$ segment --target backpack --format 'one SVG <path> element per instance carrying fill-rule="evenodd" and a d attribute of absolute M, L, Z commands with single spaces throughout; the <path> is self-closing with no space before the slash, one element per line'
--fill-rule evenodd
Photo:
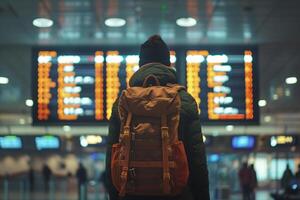
<path fill-rule="evenodd" d="M 188 164 L 183 142 L 178 140 L 178 129 L 181 103 L 179 93 L 178 93 L 183 87 L 176 84 L 169 84 L 161 87 L 159 81 L 154 75 L 150 75 L 144 80 L 143 87 L 131 87 L 123 90 L 119 100 L 118 108 L 121 124 L 119 142 L 112 145 L 111 166 L 112 181 L 119 194 L 120 198 L 126 195 L 163 196 L 172 196 L 180 194 L 187 183 L 189 174 Z"/>

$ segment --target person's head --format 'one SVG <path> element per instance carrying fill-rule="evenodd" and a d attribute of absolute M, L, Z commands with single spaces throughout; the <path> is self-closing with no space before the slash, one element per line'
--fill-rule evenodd
<path fill-rule="evenodd" d="M 290 167 L 288 163 L 286 166 L 286 169 L 290 169 Z"/>
<path fill-rule="evenodd" d="M 146 64 L 151 63 L 160 63 L 164 65 L 169 66 L 171 65 L 170 60 L 170 54 L 168 46 L 166 44 L 159 35 L 152 35 L 147 41 L 141 45 L 140 49 L 139 58 L 140 56 L 139 65 L 141 67 Z"/>
<path fill-rule="evenodd" d="M 242 167 L 243 168 L 247 168 L 248 166 L 247 162 L 243 162 Z"/>
<path fill-rule="evenodd" d="M 252 169 L 254 169 L 254 164 L 250 164 L 249 168 Z"/>

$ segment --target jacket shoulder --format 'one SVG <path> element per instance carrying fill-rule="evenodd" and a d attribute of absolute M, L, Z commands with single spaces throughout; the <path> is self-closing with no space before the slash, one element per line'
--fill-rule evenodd
<path fill-rule="evenodd" d="M 198 114 L 199 114 L 198 110 L 198 106 L 194 98 L 185 90 L 180 90 L 179 93 L 181 100 L 181 114 L 182 114 L 187 117 L 191 119 L 194 119 L 198 118 Z"/>

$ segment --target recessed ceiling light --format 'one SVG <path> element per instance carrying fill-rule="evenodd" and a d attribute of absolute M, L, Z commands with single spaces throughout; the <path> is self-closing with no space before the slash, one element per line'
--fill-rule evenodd
<path fill-rule="evenodd" d="M 26 106 L 31 107 L 33 106 L 33 100 L 29 99 L 28 98 L 25 102 Z"/>
<path fill-rule="evenodd" d="M 0 77 L 0 84 L 8 84 L 9 80 L 7 77 Z"/>
<path fill-rule="evenodd" d="M 197 23 L 196 19 L 189 17 L 187 18 L 180 18 L 176 20 L 176 24 L 179 26 L 184 27 L 191 27 L 196 25 Z"/>
<path fill-rule="evenodd" d="M 32 23 L 33 23 L 34 26 L 41 28 L 51 27 L 53 24 L 53 20 L 45 18 L 38 18 L 34 19 Z"/>
<path fill-rule="evenodd" d="M 121 27 L 125 25 L 126 24 L 126 20 L 121 18 L 109 18 L 105 20 L 105 25 L 111 27 Z"/>
<path fill-rule="evenodd" d="M 296 84 L 297 82 L 297 77 L 288 77 L 287 79 L 286 77 L 286 81 L 285 79 L 286 84 Z"/>
<path fill-rule="evenodd" d="M 227 125 L 226 128 L 226 130 L 230 132 L 231 131 L 233 131 L 234 127 L 233 125 Z"/>
<path fill-rule="evenodd" d="M 267 105 L 267 101 L 265 100 L 259 100 L 258 103 L 259 107 L 263 107 Z"/>

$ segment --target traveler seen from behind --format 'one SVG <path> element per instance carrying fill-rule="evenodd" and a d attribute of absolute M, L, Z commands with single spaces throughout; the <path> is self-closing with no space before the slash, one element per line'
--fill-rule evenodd
<path fill-rule="evenodd" d="M 131 77 L 128 89 L 123 91 L 121 95 L 114 103 L 109 125 L 109 141 L 107 152 L 106 168 L 109 194 L 111 200 L 121 199 L 150 200 L 164 199 L 193 200 L 209 200 L 209 184 L 205 148 L 202 137 L 198 106 L 193 97 L 182 86 L 178 85 L 175 68 L 171 66 L 169 49 L 160 36 L 155 35 L 149 38 L 140 48 L 139 70 Z"/>

